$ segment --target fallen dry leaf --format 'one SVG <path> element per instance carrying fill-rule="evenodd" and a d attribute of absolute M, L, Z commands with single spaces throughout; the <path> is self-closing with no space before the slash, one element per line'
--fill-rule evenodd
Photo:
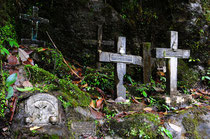
<path fill-rule="evenodd" d="M 101 108 L 103 104 L 104 99 L 102 98 L 96 101 L 96 108 Z"/>
<path fill-rule="evenodd" d="M 82 85 L 81 84 L 81 88 L 84 88 L 88 86 L 87 82 L 86 84 Z"/>
<path fill-rule="evenodd" d="M 89 105 L 90 107 L 95 108 L 95 104 L 93 100 L 92 99 Z"/>
<path fill-rule="evenodd" d="M 144 111 L 151 112 L 152 110 L 152 108 L 151 107 L 147 107 L 143 109 Z"/>
<path fill-rule="evenodd" d="M 31 132 L 33 130 L 35 130 L 40 128 L 42 127 L 36 126 L 32 127 L 30 127 Z"/>
<path fill-rule="evenodd" d="M 29 57 L 29 56 L 23 49 L 19 48 L 18 51 L 19 56 L 22 62 L 27 61 Z"/>
<path fill-rule="evenodd" d="M 95 119 L 103 119 L 104 115 L 103 117 L 103 113 L 96 111 L 92 108 L 90 106 L 90 111 L 93 117 L 94 115 Z"/>
<path fill-rule="evenodd" d="M 11 54 L 8 58 L 8 64 L 12 65 L 16 65 L 18 62 L 17 57 L 12 55 Z"/>
<path fill-rule="evenodd" d="M 24 86 L 22 87 L 33 87 L 33 85 L 28 81 L 24 81 L 22 85 Z"/>

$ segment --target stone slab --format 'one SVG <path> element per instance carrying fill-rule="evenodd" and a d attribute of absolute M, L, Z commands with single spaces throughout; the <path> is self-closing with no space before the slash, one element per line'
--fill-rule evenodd
<path fill-rule="evenodd" d="M 75 138 L 88 137 L 92 136 L 96 136 L 96 126 L 94 121 L 88 121 L 86 122 L 74 122 L 71 124 L 71 128 L 75 136 Z"/>

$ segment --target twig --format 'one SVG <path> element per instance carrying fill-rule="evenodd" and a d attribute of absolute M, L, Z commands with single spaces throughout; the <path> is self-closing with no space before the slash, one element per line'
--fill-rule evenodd
<path fill-rule="evenodd" d="M 62 55 L 62 57 L 64 62 L 68 67 L 71 71 L 72 72 L 74 72 L 72 73 L 78 77 L 78 78 L 82 78 L 68 65 L 68 64 L 64 58 Z M 53 45 L 58 52 L 59 50 L 56 46 L 52 39 L 47 31 L 46 32 L 46 33 Z"/>

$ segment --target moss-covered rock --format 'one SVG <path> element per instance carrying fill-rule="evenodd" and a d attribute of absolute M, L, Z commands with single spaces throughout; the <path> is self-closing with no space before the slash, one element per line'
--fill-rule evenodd
<path fill-rule="evenodd" d="M 26 65 L 25 67 L 28 72 L 28 76 L 29 74 L 31 78 L 31 82 L 35 84 L 37 86 L 33 89 L 36 90 L 46 92 L 54 91 L 59 90 L 58 92 L 62 98 L 63 100 L 68 102 L 69 106 L 88 106 L 90 102 L 90 97 L 87 93 L 83 92 L 75 85 L 70 82 L 72 81 L 61 79 L 49 72 L 37 66 Z"/>
<path fill-rule="evenodd" d="M 177 139 L 182 138 L 196 139 L 200 139 L 202 138 L 206 139 L 210 137 L 208 133 L 209 133 L 210 129 L 209 128 L 209 121 L 210 123 L 209 114 L 210 114 L 208 108 L 203 107 L 203 108 L 196 107 L 180 111 L 176 114 L 172 113 L 169 114 L 165 120 L 165 122 L 164 124 L 166 128 L 167 129 L 172 133 L 173 137 L 173 138 Z"/>
<path fill-rule="evenodd" d="M 158 129 L 159 128 L 160 120 L 158 116 L 154 114 L 150 113 L 142 113 L 140 114 L 136 114 L 127 116 L 124 118 L 116 120 L 109 120 L 105 125 L 107 128 L 108 126 L 108 134 L 113 135 L 117 135 L 124 138 L 160 138 L 162 137 Z"/>

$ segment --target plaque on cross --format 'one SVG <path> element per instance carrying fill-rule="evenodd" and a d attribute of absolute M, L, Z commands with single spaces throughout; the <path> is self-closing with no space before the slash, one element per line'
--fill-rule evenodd
<path fill-rule="evenodd" d="M 21 39 L 21 44 L 38 45 L 38 46 L 40 45 L 45 46 L 45 42 L 43 41 L 41 41 L 37 40 L 38 32 L 38 27 L 39 23 L 49 23 L 49 20 L 47 19 L 41 18 L 43 17 L 38 17 L 38 13 L 39 9 L 38 7 L 33 6 L 33 11 L 32 15 L 22 14 L 20 14 L 20 19 L 31 21 L 32 25 L 32 28 L 31 39 Z"/>
<path fill-rule="evenodd" d="M 116 66 L 116 85 L 116 89 L 117 97 L 121 97 L 125 99 L 126 99 L 126 89 L 123 84 L 123 80 L 124 76 L 126 73 L 126 64 L 132 64 L 139 65 L 143 66 L 142 57 L 133 55 L 126 55 L 126 38 L 124 37 L 120 37 L 118 38 L 117 47 L 117 53 L 105 52 L 103 52 L 99 53 L 99 61 L 104 62 L 112 62 L 117 63 Z"/>
<path fill-rule="evenodd" d="M 92 45 L 98 45 L 97 49 L 96 60 L 97 61 L 96 65 L 99 70 L 101 66 L 101 64 L 102 63 L 98 62 L 99 52 L 103 51 L 102 50 L 102 45 L 110 46 L 114 46 L 114 41 L 106 41 L 102 40 L 102 25 L 98 25 L 98 35 L 97 40 L 83 40 L 84 45 L 85 44 Z"/>
<path fill-rule="evenodd" d="M 167 58 L 167 90 L 170 94 L 171 96 L 176 95 L 177 95 L 177 72 L 178 58 L 185 58 L 185 59 L 190 57 L 190 50 L 186 50 L 178 49 L 178 32 L 174 31 L 170 31 L 169 33 L 170 41 L 170 48 L 156 48 L 156 58 Z"/>

